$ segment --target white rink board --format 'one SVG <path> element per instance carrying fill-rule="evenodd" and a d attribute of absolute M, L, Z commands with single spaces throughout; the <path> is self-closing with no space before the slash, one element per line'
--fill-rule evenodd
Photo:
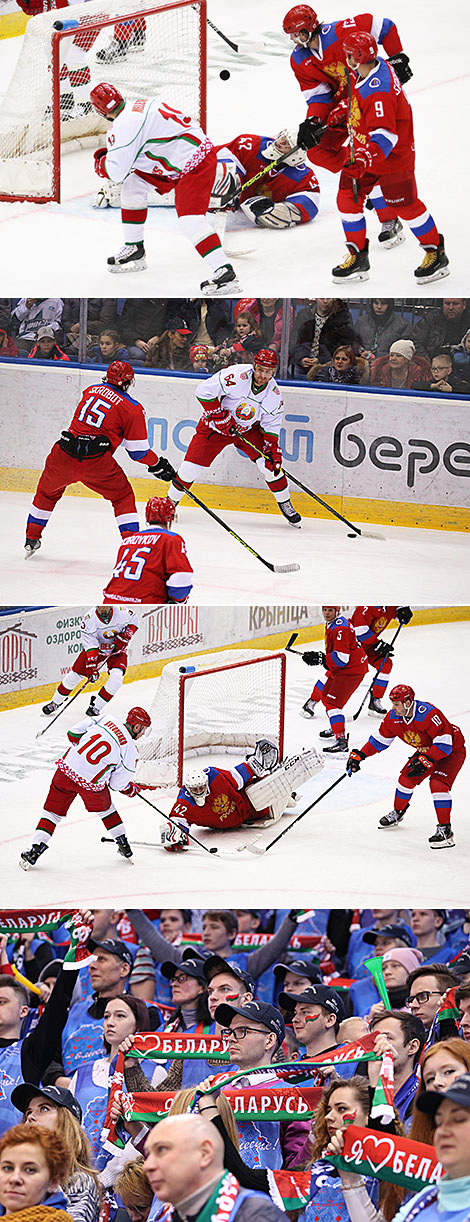
<path fill-rule="evenodd" d="M 371 272 L 365 293 L 379 296 L 407 295 L 441 297 L 443 284 L 450 295 L 467 295 L 470 269 L 467 211 L 470 171 L 464 148 L 460 118 L 468 113 L 469 86 L 466 0 L 450 0 L 444 21 L 436 0 L 426 4 L 395 0 L 389 11 L 396 22 L 415 75 L 405 88 L 414 112 L 418 190 L 445 236 L 452 276 L 427 286 L 417 286 L 412 273 L 421 261 L 421 253 L 411 233 L 404 244 L 388 252 L 377 245 L 378 223 L 367 213 L 371 250 Z M 84 150 L 65 159 L 62 205 L 0 204 L 0 223 L 3 235 L 3 291 L 14 296 L 18 289 L 18 251 L 28 272 L 28 291 L 37 295 L 58 295 L 66 275 L 69 295 L 149 295 L 157 288 L 164 295 L 196 295 L 205 272 L 201 261 L 177 229 L 176 215 L 172 209 L 151 209 L 146 231 L 148 271 L 137 275 L 119 274 L 110 279 L 105 260 L 123 244 L 120 220 L 117 210 L 92 210 L 91 201 L 100 181 L 93 174 L 92 150 Z M 238 56 L 209 29 L 208 134 L 217 143 L 224 143 L 243 131 L 270 135 L 287 126 L 295 131 L 306 110 L 289 64 L 290 44 L 280 28 L 289 0 L 240 0 L 235 9 L 224 0 L 209 0 L 209 17 L 241 45 Z M 229 222 L 226 244 L 235 261 L 243 295 L 331 295 L 331 268 L 345 256 L 344 238 L 335 202 L 338 176 L 319 170 L 322 209 L 314 223 L 281 233 L 242 226 L 238 216 Z M 7 81 L 18 53 L 14 38 L 0 43 L 0 68 Z M 345 16 L 345 8 L 327 0 L 320 12 L 324 21 Z M 337 296 L 348 296 L 351 287 L 334 287 Z M 228 67 L 230 80 L 222 83 L 218 73 Z M 251 252 L 237 259 L 237 249 Z"/>
<path fill-rule="evenodd" d="M 386 833 L 377 829 L 378 818 L 392 807 L 396 778 L 410 750 L 398 742 L 363 766 L 359 774 L 343 782 L 263 858 L 235 850 L 249 839 L 245 830 L 220 834 L 194 830 L 207 845 L 218 844 L 223 861 L 197 849 L 173 857 L 159 848 L 136 848 L 133 867 L 116 856 L 113 845 L 101 844 L 102 824 L 76 800 L 47 852 L 34 869 L 24 875 L 17 864 L 21 849 L 30 844 L 57 758 L 67 745 L 55 727 L 38 742 L 34 736 L 43 723 L 37 705 L 1 713 L 2 751 L 0 882 L 4 907 L 17 905 L 20 887 L 23 907 L 43 903 L 45 894 L 52 896 L 56 905 L 104 906 L 147 905 L 182 906 L 190 895 L 193 907 L 226 906 L 270 906 L 274 895 L 278 907 L 304 906 L 341 907 L 346 896 L 351 906 L 427 906 L 431 897 L 446 907 L 469 907 L 468 865 L 470 846 L 468 811 L 469 766 L 467 761 L 453 788 L 456 848 L 433 853 L 426 842 L 436 823 L 427 781 L 418 787 L 403 825 Z M 403 630 L 397 643 L 393 682 L 411 682 L 420 698 L 432 701 L 469 736 L 470 624 L 458 623 Z M 327 723 L 322 710 L 312 723 L 298 715 L 318 672 L 289 654 L 286 729 L 286 754 L 320 743 L 318 733 Z M 117 804 L 131 840 L 159 841 L 160 818 L 141 802 L 117 796 Z M 149 707 L 155 691 L 155 680 L 128 685 L 113 699 L 113 714 L 123 717 L 132 703 Z M 302 791 L 301 811 L 344 771 L 344 761 L 330 762 Z M 351 746 L 361 747 L 378 721 L 363 714 L 357 722 L 348 724 Z M 287 814 L 272 830 L 261 833 L 266 844 L 291 821 Z M 147 796 L 165 811 L 169 811 L 172 799 L 156 792 Z M 365 691 L 365 686 L 350 700 L 346 713 L 354 714 Z M 64 714 L 68 726 L 81 716 L 86 706 L 81 696 L 77 713 Z"/>

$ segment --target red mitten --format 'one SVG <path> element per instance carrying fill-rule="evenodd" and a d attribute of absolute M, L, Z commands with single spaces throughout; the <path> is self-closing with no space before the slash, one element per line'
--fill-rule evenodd
<path fill-rule="evenodd" d="M 266 464 L 276 475 L 280 471 L 282 464 L 282 452 L 277 438 L 270 436 L 263 439 L 262 449 Z"/>
<path fill-rule="evenodd" d="M 343 98 L 329 113 L 327 119 L 327 124 L 328 128 L 333 129 L 339 127 L 346 126 L 348 117 L 348 102 Z"/>
<path fill-rule="evenodd" d="M 343 168 L 342 173 L 348 177 L 357 180 L 361 178 L 372 169 L 373 163 L 373 155 L 369 148 L 365 147 L 361 147 L 355 153 L 355 160 L 346 164 Z"/>
<path fill-rule="evenodd" d="M 105 160 L 107 153 L 107 148 L 100 148 L 94 152 L 94 168 L 97 175 L 105 179 L 110 179 L 105 167 Z"/>

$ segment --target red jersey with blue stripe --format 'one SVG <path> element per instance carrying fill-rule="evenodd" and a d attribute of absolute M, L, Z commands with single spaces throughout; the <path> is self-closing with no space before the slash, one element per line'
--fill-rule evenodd
<path fill-rule="evenodd" d="M 218 769 L 211 767 L 204 769 L 209 779 L 210 791 L 203 806 L 196 805 L 195 800 L 183 786 L 180 790 L 177 800 L 170 813 L 171 818 L 185 818 L 189 824 L 220 829 L 239 827 L 242 822 L 249 817 L 256 818 L 256 813 L 244 791 L 245 785 L 255 777 L 253 770 L 245 761 L 230 769 Z"/>
<path fill-rule="evenodd" d="M 186 553 L 185 543 L 180 535 L 161 526 L 152 526 L 127 537 L 120 547 L 112 577 L 104 591 L 104 605 L 116 602 L 121 604 L 140 603 L 164 604 L 170 602 L 185 602 L 191 591 L 193 571 Z"/>
<path fill-rule="evenodd" d="M 416 750 L 425 749 L 427 757 L 437 763 L 449 757 L 452 752 L 464 746 L 465 741 L 460 728 L 452 724 L 438 708 L 431 703 L 416 700 L 411 710 L 412 716 L 406 720 L 392 709 L 387 715 L 377 731 L 373 732 L 362 750 L 366 756 L 370 756 L 389 747 L 394 738 L 398 738 Z"/>
<path fill-rule="evenodd" d="M 319 50 L 297 45 L 292 53 L 290 63 L 307 105 L 307 114 L 318 117 L 323 122 L 332 106 L 347 94 L 346 59 L 342 44 L 345 36 L 356 30 L 372 34 L 389 57 L 403 50 L 395 23 L 389 18 L 375 17 L 368 12 L 353 17 L 322 24 L 319 34 Z"/>
<path fill-rule="evenodd" d="M 356 607 L 350 621 L 354 627 L 357 638 L 365 650 L 374 648 L 381 634 L 395 618 L 398 610 L 398 606 L 362 606 Z"/>
<path fill-rule="evenodd" d="M 402 180 L 414 175 L 415 157 L 413 121 L 411 108 L 393 68 L 380 58 L 366 78 L 357 80 L 353 94 L 353 101 L 357 100 L 361 116 L 360 129 L 355 128 L 355 139 L 359 146 L 364 144 L 364 136 L 373 155 L 372 169 L 379 177 L 383 174 L 398 175 Z"/>
<path fill-rule="evenodd" d="M 281 169 L 269 171 L 261 181 L 242 191 L 243 202 L 255 196 L 264 195 L 275 203 L 292 199 L 301 212 L 303 220 L 312 220 L 318 210 L 318 199 L 313 198 L 320 192 L 319 184 L 315 174 L 307 165 L 291 166 L 285 164 Z M 225 159 L 227 153 L 227 161 L 235 162 L 242 182 L 248 181 L 262 170 L 266 170 L 270 159 L 262 155 L 267 147 L 272 144 L 272 137 L 261 136 L 254 134 L 241 134 L 225 145 L 216 147 L 218 162 Z"/>
<path fill-rule="evenodd" d="M 131 458 L 147 465 L 154 465 L 159 458 L 149 446 L 146 417 L 143 406 L 126 392 L 106 382 L 101 381 L 85 388 L 68 430 L 76 436 L 103 436 L 109 439 L 113 453 L 120 444 L 124 445 Z"/>
<path fill-rule="evenodd" d="M 349 675 L 362 675 L 367 667 L 367 659 L 362 645 L 358 642 L 354 628 L 345 615 L 339 615 L 331 623 L 326 625 L 325 630 L 326 661 L 328 671 L 333 673 L 343 670 L 347 667 Z"/>

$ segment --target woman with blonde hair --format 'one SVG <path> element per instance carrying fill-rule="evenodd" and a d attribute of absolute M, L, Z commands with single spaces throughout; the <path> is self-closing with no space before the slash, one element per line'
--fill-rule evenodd
<path fill-rule="evenodd" d="M 30 1083 L 22 1083 L 14 1089 L 11 1096 L 12 1103 L 24 1116 L 24 1126 L 32 1129 L 39 1126 L 53 1133 L 64 1144 L 66 1153 L 66 1165 L 62 1181 L 67 1203 L 66 1208 L 75 1222 L 97 1222 L 100 1208 L 100 1194 L 98 1177 L 90 1162 L 91 1150 L 89 1141 L 81 1125 L 82 1111 L 79 1102 L 69 1090 L 55 1086 L 40 1087 Z"/>
<path fill-rule="evenodd" d="M 67 1172 L 68 1156 L 64 1141 L 43 1126 L 34 1127 L 29 1125 L 20 1124 L 7 1131 L 0 1140 L 0 1216 L 14 1215 L 15 1222 L 72 1222 L 71 1215 L 66 1211 L 67 1200 L 60 1186 Z"/>
<path fill-rule="evenodd" d="M 437 1091 L 442 1093 L 450 1087 L 457 1078 L 470 1071 L 470 1045 L 456 1036 L 433 1044 L 424 1051 L 420 1061 L 420 1080 L 418 1090 L 414 1099 L 411 1126 L 409 1135 L 411 1139 L 432 1144 L 434 1133 L 434 1115 L 424 1113 L 417 1107 L 417 1101 L 425 1091 Z"/>

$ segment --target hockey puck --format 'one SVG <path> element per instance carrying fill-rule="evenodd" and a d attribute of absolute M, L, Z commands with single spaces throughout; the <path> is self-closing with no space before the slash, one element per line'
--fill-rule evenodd
<path fill-rule="evenodd" d="M 356 539 L 358 537 L 356 533 L 354 532 L 350 533 L 348 533 L 348 538 Z"/>
<path fill-rule="evenodd" d="M 210 848 L 209 851 L 212 854 L 216 854 L 218 851 L 217 847 L 213 846 L 215 847 Z"/>
<path fill-rule="evenodd" d="M 230 79 L 230 72 L 228 69 L 224 69 L 222 70 L 221 70 L 219 75 L 221 80 L 225 81 L 229 79 Z"/>

